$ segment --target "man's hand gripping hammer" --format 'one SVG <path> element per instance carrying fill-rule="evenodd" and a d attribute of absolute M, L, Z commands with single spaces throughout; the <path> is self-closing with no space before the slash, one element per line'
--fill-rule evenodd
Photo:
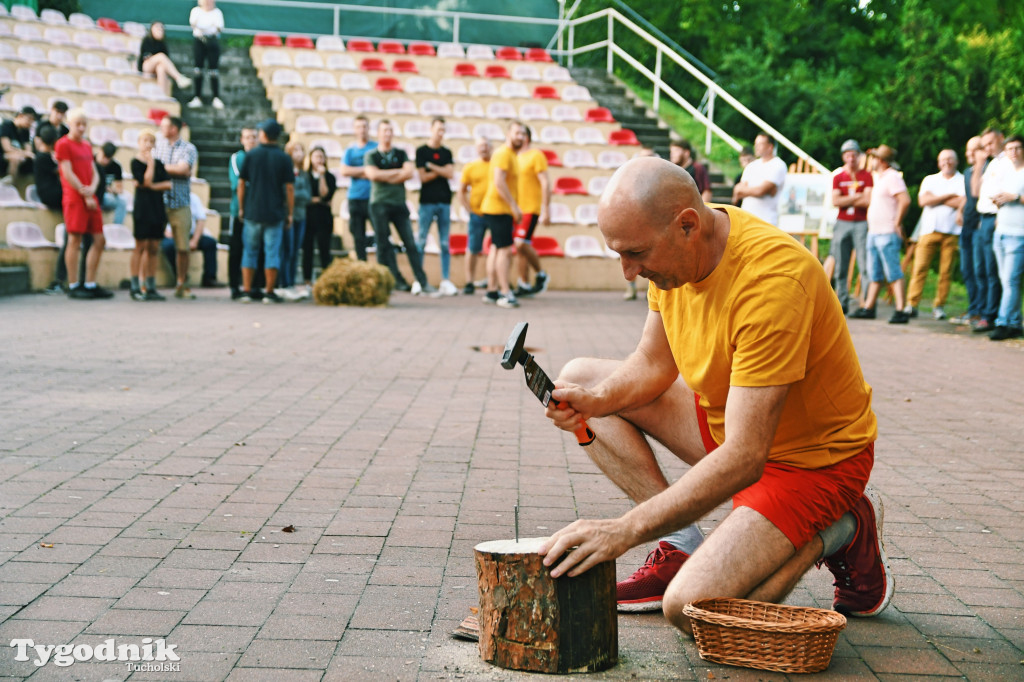
<path fill-rule="evenodd" d="M 516 326 L 509 338 L 504 350 L 501 362 L 502 367 L 508 370 L 513 369 L 517 363 L 523 365 L 527 386 L 545 407 L 552 401 L 551 394 L 555 387 L 553 383 L 546 374 L 537 364 L 532 354 L 525 351 L 524 346 L 528 323 L 520 322 Z M 597 438 L 584 421 L 574 433 L 580 445 L 585 446 L 590 444 Z M 561 409 L 565 405 L 555 400 L 555 406 Z"/>

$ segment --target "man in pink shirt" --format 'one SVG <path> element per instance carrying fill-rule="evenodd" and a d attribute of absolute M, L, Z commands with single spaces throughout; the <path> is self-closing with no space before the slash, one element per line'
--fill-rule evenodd
<path fill-rule="evenodd" d="M 876 317 L 875 305 L 882 282 L 891 282 L 893 290 L 896 309 L 889 320 L 890 324 L 906 324 L 910 318 L 905 309 L 904 282 L 900 262 L 900 250 L 903 238 L 902 223 L 910 203 L 907 187 L 900 172 L 891 166 L 896 152 L 887 145 L 881 145 L 871 153 L 877 161 L 877 171 L 867 213 L 868 232 L 867 243 L 867 272 L 870 282 L 864 306 L 853 313 L 850 317 L 862 319 L 872 319 Z"/>

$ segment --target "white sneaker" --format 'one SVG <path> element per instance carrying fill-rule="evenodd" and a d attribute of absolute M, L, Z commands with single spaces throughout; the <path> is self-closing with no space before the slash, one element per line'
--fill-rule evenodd
<path fill-rule="evenodd" d="M 203 103 L 201 99 L 196 95 L 195 97 L 187 103 L 188 108 L 194 109 L 202 107 Z"/>
<path fill-rule="evenodd" d="M 449 280 L 443 280 L 440 284 L 439 289 L 439 293 L 443 296 L 455 296 L 458 294 L 458 290 L 453 283 Z"/>
<path fill-rule="evenodd" d="M 298 300 L 296 293 L 292 289 L 286 288 L 279 288 L 275 290 L 275 294 L 280 297 L 286 301 L 294 301 Z"/>
<path fill-rule="evenodd" d="M 942 306 L 936 306 L 933 310 L 933 316 L 935 320 L 944 320 L 947 316 Z"/>
<path fill-rule="evenodd" d="M 309 299 L 312 295 L 312 287 L 308 285 L 303 286 L 301 285 L 297 285 L 296 288 L 298 295 L 299 300 Z"/>
<path fill-rule="evenodd" d="M 478 280 L 474 282 L 475 288 L 483 289 L 487 290 L 488 283 L 487 279 L 481 279 L 483 280 Z"/>
<path fill-rule="evenodd" d="M 416 280 L 411 287 L 410 293 L 415 296 L 417 296 L 421 294 L 423 290 L 421 284 Z"/>
<path fill-rule="evenodd" d="M 513 293 L 509 291 L 509 293 L 501 297 L 497 301 L 497 306 L 504 308 L 519 308 L 519 303 Z"/>
<path fill-rule="evenodd" d="M 192 85 L 192 79 L 186 76 L 182 75 L 175 81 L 178 87 L 183 90 L 187 88 Z"/>
<path fill-rule="evenodd" d="M 218 109 L 219 110 L 224 109 L 225 106 L 222 100 L 218 97 L 214 97 L 212 101 L 212 105 L 214 109 Z"/>

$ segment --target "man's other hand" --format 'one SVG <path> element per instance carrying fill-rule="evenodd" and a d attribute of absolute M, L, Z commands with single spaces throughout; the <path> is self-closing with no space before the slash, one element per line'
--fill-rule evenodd
<path fill-rule="evenodd" d="M 544 557 L 544 566 L 551 566 L 558 562 L 551 572 L 551 576 L 556 578 L 566 574 L 570 577 L 578 576 L 599 563 L 616 559 L 633 546 L 633 535 L 628 532 L 622 519 L 600 520 L 585 520 L 581 519 L 558 531 L 542 544 L 537 553 Z"/>

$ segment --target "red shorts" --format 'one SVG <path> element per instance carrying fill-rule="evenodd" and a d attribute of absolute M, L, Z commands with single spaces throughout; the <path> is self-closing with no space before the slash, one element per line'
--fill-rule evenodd
<path fill-rule="evenodd" d="M 514 233 L 514 239 L 517 241 L 524 241 L 529 243 L 531 240 L 539 219 L 539 214 L 532 214 L 524 213 L 519 224 L 515 226 Z"/>
<path fill-rule="evenodd" d="M 874 443 L 870 443 L 861 453 L 830 466 L 817 469 L 803 469 L 785 463 L 768 462 L 760 480 L 733 496 L 733 508 L 742 506 L 751 508 L 765 517 L 782 532 L 798 550 L 819 532 L 833 523 L 843 514 L 851 509 L 862 495 L 873 467 Z M 703 441 L 709 453 L 719 446 L 711 437 L 706 413 L 697 402 L 698 423 Z"/>
<path fill-rule="evenodd" d="M 71 200 L 62 202 L 64 221 L 67 232 L 74 234 L 103 234 L 103 217 L 100 209 L 90 210 L 86 207 L 84 201 L 79 197 L 72 197 Z"/>

